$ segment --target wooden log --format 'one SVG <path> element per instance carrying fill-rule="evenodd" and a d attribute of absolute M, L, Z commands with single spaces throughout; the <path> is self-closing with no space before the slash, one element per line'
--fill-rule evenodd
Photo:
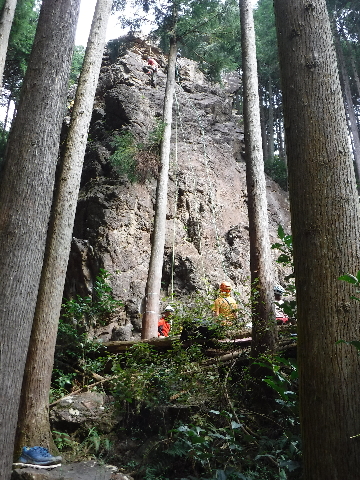
<path fill-rule="evenodd" d="M 144 343 L 148 344 L 152 346 L 157 350 L 166 350 L 172 347 L 173 343 L 180 340 L 180 336 L 172 336 L 170 337 L 155 337 L 150 339 L 142 340 L 120 341 L 116 341 L 106 342 L 103 344 L 109 352 L 115 353 L 124 352 L 135 344 Z"/>

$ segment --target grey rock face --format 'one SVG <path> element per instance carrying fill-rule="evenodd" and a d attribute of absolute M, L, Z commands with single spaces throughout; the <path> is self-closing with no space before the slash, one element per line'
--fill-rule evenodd
<path fill-rule="evenodd" d="M 173 115 L 172 147 L 168 197 L 167 228 L 163 268 L 163 297 L 171 294 L 171 284 L 178 299 L 183 299 L 192 292 L 205 290 L 210 286 L 216 288 L 222 280 L 230 280 L 246 303 L 250 292 L 249 277 L 249 248 L 246 194 L 245 164 L 242 157 L 243 147 L 242 118 L 233 111 L 234 88 L 221 88 L 208 83 L 193 61 L 181 57 L 180 80 L 177 84 Z M 157 89 L 150 87 L 148 75 L 143 71 L 146 56 L 151 54 L 161 65 L 165 65 L 163 54 L 140 39 L 119 39 L 111 51 L 105 53 L 100 81 L 98 85 L 82 180 L 64 296 L 68 298 L 78 293 L 86 295 L 90 292 L 99 268 L 104 268 L 111 273 L 111 284 L 115 297 L 124 302 L 124 314 L 118 320 L 119 325 L 132 325 L 113 334 L 122 337 L 139 336 L 140 330 L 138 307 L 144 294 L 151 248 L 151 240 L 157 179 L 151 176 L 143 183 L 131 183 L 127 178 L 116 173 L 108 160 L 113 151 L 111 143 L 115 135 L 129 129 L 137 141 L 144 141 L 162 114 L 166 75 L 164 67 L 159 69 Z M 269 178 L 267 182 L 271 242 L 277 241 L 277 227 L 280 222 L 289 231 L 290 219 L 287 195 Z M 283 275 L 274 261 L 275 278 L 280 281 Z"/>

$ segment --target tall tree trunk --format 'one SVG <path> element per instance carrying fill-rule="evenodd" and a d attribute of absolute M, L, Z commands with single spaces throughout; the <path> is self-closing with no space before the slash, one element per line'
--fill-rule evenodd
<path fill-rule="evenodd" d="M 6 114 L 4 119 L 4 123 L 3 127 L 5 131 L 8 123 L 8 121 L 9 114 L 12 98 L 11 92 L 8 98 L 6 109 Z"/>
<path fill-rule="evenodd" d="M 345 109 L 347 114 L 348 126 L 352 144 L 357 178 L 360 179 L 360 137 L 353 103 L 349 76 L 346 68 L 343 50 L 339 39 L 339 35 L 335 30 L 334 34 L 340 77 L 340 81 L 342 86 Z"/>
<path fill-rule="evenodd" d="M 358 72 L 357 67 L 356 65 L 353 51 L 351 51 L 351 56 L 350 58 L 353 72 L 354 80 L 354 81 L 356 88 L 357 97 L 360 98 L 360 81 Z"/>
<path fill-rule="evenodd" d="M 64 110 L 80 0 L 43 0 L 37 31 L 25 78 L 17 115 L 10 133 L 0 191 L 0 306 L 1 311 L 0 346 L 1 350 L 0 383 L 0 478 L 5 480 L 10 477 L 14 441 L 23 375 L 40 280 L 52 199 L 61 127 Z"/>
<path fill-rule="evenodd" d="M 360 81 L 358 72 L 354 56 L 353 49 L 351 51 L 350 58 L 354 81 L 354 85 L 357 98 L 357 103 L 359 103 L 360 101 Z M 357 110 L 357 125 L 360 132 L 360 113 L 358 108 Z"/>
<path fill-rule="evenodd" d="M 145 296 L 145 312 L 143 316 L 142 329 L 142 338 L 146 339 L 158 336 L 159 307 L 165 238 L 165 231 L 167 204 L 168 176 L 169 168 L 172 115 L 172 110 L 175 87 L 175 69 L 177 49 L 177 44 L 175 39 L 171 39 L 168 63 L 168 71 L 164 102 L 163 120 L 165 124 L 165 128 L 161 148 L 160 171 L 157 188 L 156 199 L 156 204 L 151 254 L 146 287 Z"/>
<path fill-rule="evenodd" d="M 244 121 L 245 143 L 246 169 L 250 241 L 250 262 L 252 290 L 255 295 L 252 302 L 252 356 L 257 357 L 262 353 L 274 350 L 276 343 L 276 327 L 273 306 L 273 284 L 271 254 L 268 226 L 268 218 L 266 192 L 266 186 L 263 160 L 259 105 L 257 68 L 254 23 L 253 21 L 252 4 L 251 0 L 240 0 L 241 37 L 244 93 Z"/>
<path fill-rule="evenodd" d="M 17 0 L 5 0 L 0 16 L 0 87 L 2 87 L 3 77 L 8 46 L 9 38 L 16 8 Z"/>
<path fill-rule="evenodd" d="M 268 158 L 272 163 L 274 160 L 274 100 L 273 96 L 272 81 L 270 76 L 269 78 L 269 110 L 268 127 L 269 131 L 268 132 Z"/>
<path fill-rule="evenodd" d="M 264 96 L 260 101 L 260 115 L 261 129 L 262 139 L 263 159 L 266 161 L 268 158 L 268 144 L 267 140 L 266 123 L 265 113 Z"/>
<path fill-rule="evenodd" d="M 277 99 L 277 135 L 278 145 L 277 147 L 279 151 L 279 158 L 285 162 L 286 165 L 286 155 L 284 141 L 284 129 L 282 107 L 281 102 L 279 98 L 279 91 L 276 97 Z"/>
<path fill-rule="evenodd" d="M 25 371 L 19 414 L 15 453 L 19 453 L 23 445 L 41 445 L 53 449 L 49 420 L 48 402 L 57 332 L 67 265 L 68 261 L 84 156 L 95 93 L 101 65 L 106 36 L 106 29 L 111 10 L 112 0 L 97 0 L 87 48 L 79 81 L 59 180 L 54 201 L 40 286 Z"/>
<path fill-rule="evenodd" d="M 337 279 L 344 273 L 359 271 L 360 265 L 360 211 L 345 114 L 331 30 L 325 0 L 308 1 L 302 0 L 274 0 L 283 95 L 294 255 L 298 320 L 298 355 L 300 382 L 300 412 L 305 480 L 343 479 L 357 480 L 359 476 L 360 460 L 358 440 L 350 437 L 360 434 L 360 385 L 359 381 L 360 359 L 354 347 L 336 343 L 339 339 L 352 340 L 359 338 L 358 320 L 360 315 L 360 304 L 349 299 L 352 293 L 349 285 Z"/>

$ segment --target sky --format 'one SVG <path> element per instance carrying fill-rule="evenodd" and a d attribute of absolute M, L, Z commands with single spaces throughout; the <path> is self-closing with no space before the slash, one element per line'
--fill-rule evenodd
<path fill-rule="evenodd" d="M 95 8 L 96 0 L 81 0 L 80 11 L 75 43 L 77 45 L 82 45 L 86 47 L 91 25 L 93 15 Z M 120 37 L 123 34 L 120 25 L 117 25 L 118 21 L 118 14 L 114 14 L 116 15 L 111 15 L 108 25 L 106 41 L 107 40 Z"/>
<path fill-rule="evenodd" d="M 75 45 L 82 45 L 86 48 L 88 36 L 90 31 L 91 24 L 96 2 L 96 0 L 81 0 L 80 13 L 76 36 Z M 117 38 L 124 34 L 125 32 L 118 23 L 118 13 L 111 16 L 108 25 L 106 41 L 111 40 L 109 39 Z M 252 0 L 254 5 L 254 7 L 258 0 Z"/>

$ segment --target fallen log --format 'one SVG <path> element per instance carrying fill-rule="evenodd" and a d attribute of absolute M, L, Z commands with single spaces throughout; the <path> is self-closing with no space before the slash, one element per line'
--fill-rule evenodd
<path fill-rule="evenodd" d="M 171 336 L 169 337 L 155 337 L 150 339 L 142 340 L 120 341 L 114 341 L 106 342 L 103 344 L 109 352 L 114 353 L 124 352 L 136 344 L 148 344 L 152 346 L 157 350 L 167 350 L 171 348 L 176 341 L 177 343 L 180 339 L 180 336 Z"/>

